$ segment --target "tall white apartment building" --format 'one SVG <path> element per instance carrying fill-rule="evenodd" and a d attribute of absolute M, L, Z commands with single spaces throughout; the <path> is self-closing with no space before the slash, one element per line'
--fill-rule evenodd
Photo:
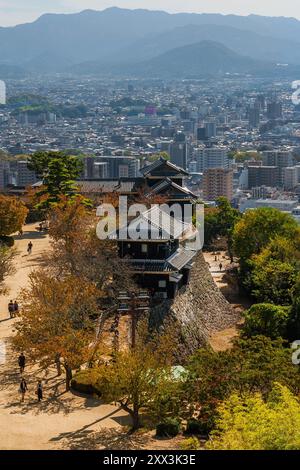
<path fill-rule="evenodd" d="M 213 168 L 220 168 L 227 169 L 229 168 L 228 149 L 226 146 L 214 146 L 216 147 L 204 148 L 200 149 L 197 153 L 195 157 L 197 158 L 198 164 L 198 171 L 203 172 L 208 169 Z"/>
<path fill-rule="evenodd" d="M 283 185 L 285 190 L 288 191 L 293 190 L 298 184 L 298 168 L 295 166 L 291 167 L 289 167 L 283 168 Z"/>
<path fill-rule="evenodd" d="M 0 104 L 5 105 L 6 103 L 6 85 L 4 81 L 0 80 Z"/>

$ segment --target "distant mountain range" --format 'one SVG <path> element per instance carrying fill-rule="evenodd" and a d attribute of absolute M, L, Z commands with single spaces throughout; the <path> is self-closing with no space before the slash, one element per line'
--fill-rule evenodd
<path fill-rule="evenodd" d="M 13 27 L 0 28 L 0 74 L 4 79 L 6 74 L 18 77 L 28 73 L 68 72 L 86 74 L 145 74 L 169 76 L 183 76 L 208 75 L 214 73 L 269 73 L 278 72 L 278 64 L 289 64 L 285 70 L 300 70 L 300 21 L 292 18 L 277 17 L 243 16 L 211 14 L 169 14 L 161 11 L 131 10 L 116 8 L 110 8 L 103 11 L 87 10 L 77 14 L 60 15 L 46 14 L 34 22 Z"/>

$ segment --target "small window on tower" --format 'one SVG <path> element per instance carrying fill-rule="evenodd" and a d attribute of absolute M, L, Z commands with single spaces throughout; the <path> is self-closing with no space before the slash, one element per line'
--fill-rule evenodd
<path fill-rule="evenodd" d="M 142 244 L 141 247 L 141 252 L 143 253 L 147 253 L 148 251 L 148 245 L 146 244 Z"/>

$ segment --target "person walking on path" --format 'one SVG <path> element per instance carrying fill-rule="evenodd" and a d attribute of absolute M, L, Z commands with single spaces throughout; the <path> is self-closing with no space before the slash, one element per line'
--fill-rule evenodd
<path fill-rule="evenodd" d="M 13 318 L 14 314 L 14 304 L 12 300 L 11 299 L 8 305 L 8 309 L 10 316 L 10 318 Z"/>
<path fill-rule="evenodd" d="M 29 256 L 32 252 L 33 245 L 31 241 L 28 243 L 27 252 Z"/>
<path fill-rule="evenodd" d="M 37 394 L 38 399 L 39 403 L 43 398 L 43 388 L 42 383 L 39 379 L 37 386 L 36 394 Z"/>
<path fill-rule="evenodd" d="M 18 359 L 18 363 L 20 368 L 20 372 L 22 375 L 25 369 L 26 361 L 26 359 L 24 353 L 22 352 Z"/>
<path fill-rule="evenodd" d="M 222 271 L 223 266 L 221 262 L 219 265 L 220 271 Z"/>
<path fill-rule="evenodd" d="M 19 312 L 19 306 L 17 301 L 15 299 L 14 306 L 14 316 L 16 316 Z"/>
<path fill-rule="evenodd" d="M 21 401 L 22 402 L 24 402 L 25 395 L 27 390 L 28 390 L 27 384 L 24 378 L 22 378 L 20 385 Z"/>

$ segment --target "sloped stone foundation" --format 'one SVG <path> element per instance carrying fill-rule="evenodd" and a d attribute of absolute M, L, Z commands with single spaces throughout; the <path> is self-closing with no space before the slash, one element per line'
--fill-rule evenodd
<path fill-rule="evenodd" d="M 239 315 L 227 301 L 214 282 L 204 259 L 202 252 L 197 255 L 191 274 L 190 282 L 186 290 L 178 295 L 174 301 L 165 301 L 151 309 L 150 317 L 150 324 L 154 325 L 158 327 L 166 321 L 174 325 L 179 336 L 179 342 L 180 344 L 177 356 L 180 362 L 193 353 L 199 348 L 207 344 L 209 336 L 214 332 L 219 331 L 232 326 L 239 320 Z"/>

